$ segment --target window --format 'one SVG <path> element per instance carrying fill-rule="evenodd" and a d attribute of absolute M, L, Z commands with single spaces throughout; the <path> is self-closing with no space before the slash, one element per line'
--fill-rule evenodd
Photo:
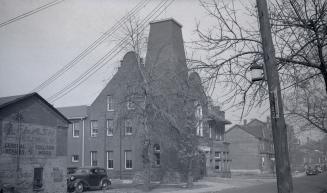
<path fill-rule="evenodd" d="M 203 118 L 202 107 L 199 103 L 198 103 L 196 107 L 196 110 L 195 115 L 197 119 L 202 119 Z"/>
<path fill-rule="evenodd" d="M 212 126 L 213 125 L 209 124 L 209 137 L 211 140 L 212 136 Z"/>
<path fill-rule="evenodd" d="M 215 158 L 220 158 L 221 152 L 217 151 L 215 153 Z"/>
<path fill-rule="evenodd" d="M 72 162 L 79 162 L 79 155 L 72 155 Z"/>
<path fill-rule="evenodd" d="M 91 166 L 97 166 L 97 151 L 91 151 L 90 155 L 91 153 Z"/>
<path fill-rule="evenodd" d="M 35 189 L 39 189 L 42 188 L 43 184 L 43 168 L 41 167 L 39 168 L 34 168 L 34 171 L 33 186 L 34 191 Z"/>
<path fill-rule="evenodd" d="M 106 123 L 107 135 L 108 136 L 113 136 L 114 122 L 112 119 L 107 119 Z"/>
<path fill-rule="evenodd" d="M 98 124 L 96 120 L 92 120 L 91 123 L 91 135 L 92 137 L 96 137 L 98 133 Z"/>
<path fill-rule="evenodd" d="M 130 97 L 127 102 L 127 108 L 128 110 L 132 110 L 135 109 L 135 104 Z"/>
<path fill-rule="evenodd" d="M 198 120 L 197 123 L 197 127 L 196 125 L 197 131 L 197 135 L 199 136 L 203 136 L 203 121 L 202 120 Z"/>
<path fill-rule="evenodd" d="M 73 122 L 72 125 L 73 136 L 74 138 L 78 138 L 80 133 L 79 122 L 75 121 L 77 122 Z"/>
<path fill-rule="evenodd" d="M 132 169 L 132 154 L 131 156 L 132 152 L 131 150 L 126 150 L 125 153 L 125 169 Z"/>
<path fill-rule="evenodd" d="M 113 169 L 114 168 L 113 163 L 113 151 L 107 151 L 107 169 Z"/>
<path fill-rule="evenodd" d="M 219 141 L 220 141 L 224 138 L 223 137 L 222 135 L 223 135 L 220 129 L 218 128 L 216 128 L 216 134 L 215 139 Z"/>
<path fill-rule="evenodd" d="M 215 167 L 214 165 L 215 169 L 216 170 L 220 171 L 220 160 L 217 160 L 216 158 L 215 163 Z"/>
<path fill-rule="evenodd" d="M 107 98 L 107 111 L 114 111 L 114 100 L 112 96 L 110 95 L 108 95 Z"/>
<path fill-rule="evenodd" d="M 154 144 L 154 165 L 158 167 L 159 165 L 160 167 L 160 145 L 158 144 Z"/>
<path fill-rule="evenodd" d="M 202 108 L 201 104 L 197 101 L 195 103 L 195 117 L 197 121 L 196 128 L 196 134 L 199 136 L 203 136 L 203 115 Z"/>
<path fill-rule="evenodd" d="M 132 132 L 133 129 L 132 128 L 132 121 L 130 119 L 126 119 L 125 122 L 125 135 L 132 135 L 133 130 Z"/>

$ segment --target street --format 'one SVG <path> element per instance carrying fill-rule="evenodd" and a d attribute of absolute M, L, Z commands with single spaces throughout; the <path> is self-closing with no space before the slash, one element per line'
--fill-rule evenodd
<path fill-rule="evenodd" d="M 181 185 L 164 185 L 154 184 L 151 193 L 162 193 L 166 192 L 183 193 L 207 193 L 211 192 L 222 193 L 277 193 L 277 188 L 275 179 L 249 179 L 235 178 L 231 179 L 213 178 L 203 180 L 194 183 L 194 187 L 191 189 L 187 189 Z M 305 176 L 293 178 L 294 189 L 293 193 L 327 193 L 327 173 L 317 175 L 313 176 Z M 108 190 L 89 191 L 86 193 L 138 193 L 143 192 L 141 186 L 137 186 L 130 184 L 121 184 L 113 183 L 112 187 Z"/>
<path fill-rule="evenodd" d="M 327 173 L 323 173 L 323 174 L 312 176 L 305 176 L 297 178 L 293 178 L 293 184 L 294 188 L 293 193 L 327 193 Z M 218 191 L 220 193 L 276 193 L 277 191 L 277 187 L 276 182 L 271 182 L 273 183 L 266 183 L 245 188 L 235 188 Z"/>

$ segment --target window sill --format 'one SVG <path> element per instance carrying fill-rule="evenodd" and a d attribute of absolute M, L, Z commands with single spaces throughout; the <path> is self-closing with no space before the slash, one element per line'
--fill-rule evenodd
<path fill-rule="evenodd" d="M 113 135 L 114 134 L 108 135 L 107 133 L 107 137 L 112 137 Z"/>
<path fill-rule="evenodd" d="M 79 138 L 79 136 L 73 136 L 73 138 Z"/>
<path fill-rule="evenodd" d="M 125 170 L 132 170 L 134 168 L 125 168 Z"/>

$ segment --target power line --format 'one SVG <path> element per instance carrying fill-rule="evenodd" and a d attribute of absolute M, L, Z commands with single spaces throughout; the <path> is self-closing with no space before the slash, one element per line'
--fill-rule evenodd
<path fill-rule="evenodd" d="M 67 85 L 62 89 L 47 99 L 51 101 L 52 102 L 57 100 L 63 96 L 67 94 L 72 90 L 84 82 L 93 74 L 100 69 L 117 54 L 127 46 L 128 45 L 123 45 L 128 42 L 127 41 L 127 36 L 121 40 L 117 45 L 108 52 L 99 60 L 91 67 L 76 79 L 68 85 Z M 158 12 L 169 0 L 164 1 L 166 2 L 163 1 L 156 6 L 143 20 L 143 23 L 138 27 L 141 28 L 143 24 L 143 26 L 142 30 L 144 30 L 146 26 L 145 26 L 148 21 L 149 20 L 150 20 L 152 16 Z M 117 53 L 114 56 L 107 60 L 106 59 L 110 57 L 113 53 Z M 97 70 L 96 68 L 102 63 L 102 64 Z M 159 14 L 163 13 L 161 11 Z M 62 94 L 62 96 L 59 95 Z M 156 16 L 157 17 L 160 15 Z"/>
<path fill-rule="evenodd" d="M 47 99 L 53 102 L 61 98 L 70 92 L 84 82 L 100 69 L 117 54 L 127 46 L 126 41 L 127 43 L 127 37 L 126 37 L 122 40 L 112 49 L 103 57 L 99 60 L 90 68 L 80 76 L 68 85 Z M 159 12 L 153 19 L 155 19 L 161 15 L 163 11 L 164 11 L 172 4 L 174 0 L 168 1 L 170 0 L 165 0 L 167 1 L 162 1 L 163 3 L 158 4 L 157 7 L 152 10 L 143 20 L 143 24 L 140 25 L 141 31 L 143 31 L 146 27 L 147 23 L 151 20 L 154 15 Z M 110 56 L 114 53 L 115 53 L 111 58 Z M 161 10 L 159 10 L 163 7 L 165 7 Z M 100 63 L 102 65 L 99 67 Z"/>
<path fill-rule="evenodd" d="M 116 31 L 117 31 L 122 23 L 130 17 L 131 17 L 137 13 L 144 7 L 148 4 L 149 0 L 142 0 L 127 14 L 118 21 L 114 25 L 98 38 L 90 45 L 85 49 L 77 56 L 63 67 L 60 69 L 49 78 L 43 82 L 38 86 L 31 91 L 33 92 L 37 92 L 41 90 L 49 85 L 57 79 L 63 74 L 74 66 L 80 61 L 84 58 L 95 49 L 104 41 L 109 37 Z"/>
<path fill-rule="evenodd" d="M 14 22 L 22 19 L 36 13 L 53 6 L 60 3 L 64 1 L 65 0 L 57 0 L 52 2 L 51 2 L 41 6 L 37 8 L 22 14 L 15 17 L 11 19 L 10 19 L 7 21 L 0 23 L 0 28 L 1 28 Z"/>

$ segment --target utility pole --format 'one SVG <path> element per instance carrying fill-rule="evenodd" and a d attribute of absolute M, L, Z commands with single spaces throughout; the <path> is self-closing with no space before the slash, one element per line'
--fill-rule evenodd
<path fill-rule="evenodd" d="M 293 187 L 290 166 L 288 149 L 287 136 L 287 131 L 284 117 L 283 108 L 283 104 L 281 96 L 280 85 L 273 45 L 270 24 L 268 14 L 268 8 L 266 0 L 256 0 L 258 12 L 260 26 L 260 30 L 262 42 L 262 46 L 264 55 L 264 66 L 265 73 L 267 80 L 268 85 L 270 106 L 271 116 L 271 123 L 273 136 L 274 146 L 276 161 L 276 165 L 277 185 L 278 193 L 293 193 Z"/>

